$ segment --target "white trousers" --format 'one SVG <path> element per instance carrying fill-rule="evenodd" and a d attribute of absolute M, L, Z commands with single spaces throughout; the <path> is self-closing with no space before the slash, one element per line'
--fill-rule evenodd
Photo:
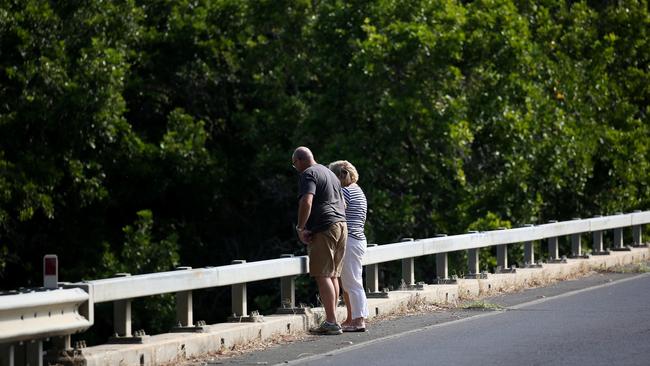
<path fill-rule="evenodd" d="M 359 240 L 348 236 L 342 266 L 341 280 L 343 288 L 349 295 L 352 319 L 363 318 L 368 318 L 368 309 L 366 296 L 362 281 L 362 259 L 365 254 L 367 244 L 366 240 Z"/>

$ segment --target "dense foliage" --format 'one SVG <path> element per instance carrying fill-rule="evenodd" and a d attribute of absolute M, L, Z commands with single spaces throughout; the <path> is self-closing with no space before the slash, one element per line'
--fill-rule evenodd
<path fill-rule="evenodd" d="M 40 284 L 42 255 L 59 254 L 62 280 L 106 277 L 117 272 L 143 273 L 169 269 L 180 264 L 198 267 L 228 264 L 233 259 L 259 260 L 302 251 L 292 230 L 296 215 L 296 174 L 291 167 L 291 153 L 298 144 L 311 147 L 320 163 L 344 158 L 357 165 L 370 207 L 367 232 L 371 242 L 388 243 L 403 237 L 420 237 L 589 216 L 650 208 L 650 45 L 648 1 L 489 0 L 469 1 L 437 0 L 322 1 L 293 0 L 166 0 L 72 1 L 0 0 L 0 289 Z"/>

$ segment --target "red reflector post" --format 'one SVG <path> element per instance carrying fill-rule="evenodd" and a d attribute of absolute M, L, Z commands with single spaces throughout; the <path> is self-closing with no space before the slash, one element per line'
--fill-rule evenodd
<path fill-rule="evenodd" d="M 55 256 L 54 258 L 50 257 L 51 258 L 45 258 L 45 275 L 57 275 L 57 259 Z"/>
<path fill-rule="evenodd" d="M 44 256 L 43 262 L 44 284 L 44 288 L 58 288 L 58 260 L 57 255 L 49 254 Z"/>

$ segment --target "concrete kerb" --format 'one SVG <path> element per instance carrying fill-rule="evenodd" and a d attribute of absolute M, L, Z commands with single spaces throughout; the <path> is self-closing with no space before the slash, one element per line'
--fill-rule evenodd
<path fill-rule="evenodd" d="M 222 323 L 204 326 L 204 333 L 167 333 L 153 336 L 144 344 L 109 344 L 83 348 L 74 357 L 56 360 L 60 363 L 67 365 L 107 366 L 112 365 L 157 365 L 209 354 L 240 344 L 271 339 L 284 334 L 305 332 L 320 322 L 324 317 L 322 308 L 308 309 L 305 314 L 264 316 L 264 322 L 252 323 Z M 524 288 L 544 285 L 557 281 L 578 277 L 594 270 L 604 270 L 618 266 L 650 260 L 650 248 L 632 248 L 632 251 L 614 252 L 606 256 L 593 256 L 587 259 L 568 259 L 566 263 L 549 263 L 540 268 L 520 268 L 515 273 L 499 274 L 489 274 L 487 279 L 460 279 L 456 285 L 425 285 L 423 290 L 415 291 L 391 291 L 389 298 L 368 299 L 370 318 L 401 311 L 418 296 L 421 301 L 434 304 L 456 304 L 459 299 L 472 299 L 500 292 L 518 291 Z M 345 307 L 339 307 L 336 312 L 339 319 L 345 318 Z"/>

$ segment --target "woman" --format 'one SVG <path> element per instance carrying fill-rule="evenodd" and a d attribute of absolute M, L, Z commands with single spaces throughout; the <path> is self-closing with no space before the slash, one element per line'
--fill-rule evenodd
<path fill-rule="evenodd" d="M 366 197 L 358 184 L 358 174 L 356 169 L 349 161 L 342 160 L 331 163 L 329 167 L 340 180 L 346 205 L 345 211 L 348 229 L 348 234 L 345 253 L 343 259 L 341 279 L 347 311 L 347 318 L 341 325 L 344 332 L 362 332 L 366 331 L 365 320 L 368 315 L 367 301 L 362 281 L 362 259 L 365 254 L 367 244 L 364 231 L 367 209 Z"/>

